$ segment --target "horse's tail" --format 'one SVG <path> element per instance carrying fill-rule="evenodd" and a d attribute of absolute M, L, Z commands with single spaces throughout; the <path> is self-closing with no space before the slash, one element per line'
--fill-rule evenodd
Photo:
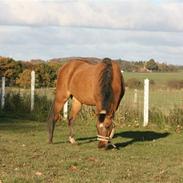
<path fill-rule="evenodd" d="M 47 124 L 48 132 L 49 143 L 52 143 L 53 133 L 55 126 L 54 113 L 53 112 L 54 100 L 52 104 L 53 105 L 51 105 L 47 120 Z"/>
<path fill-rule="evenodd" d="M 101 109 L 100 114 L 105 114 L 109 112 L 110 110 L 113 99 L 114 98 L 113 93 L 112 85 L 113 75 L 112 63 L 111 59 L 107 58 L 104 58 L 102 62 L 102 63 L 106 65 L 105 66 L 103 70 L 102 71 L 101 77 L 100 80 L 101 93 L 102 99 L 102 111 Z"/>

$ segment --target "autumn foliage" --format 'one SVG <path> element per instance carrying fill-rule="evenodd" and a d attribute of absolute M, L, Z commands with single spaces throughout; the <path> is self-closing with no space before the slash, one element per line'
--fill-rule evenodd
<path fill-rule="evenodd" d="M 57 75 L 57 71 L 59 68 L 64 62 L 50 61 L 46 62 L 41 60 L 33 60 L 28 62 L 24 61 L 15 61 L 14 59 L 6 57 L 0 57 L 0 77 L 6 76 L 6 86 L 18 86 L 24 88 L 28 88 L 30 87 L 31 77 L 31 71 L 35 69 L 36 75 L 36 86 L 37 88 L 42 87 L 54 87 Z"/>

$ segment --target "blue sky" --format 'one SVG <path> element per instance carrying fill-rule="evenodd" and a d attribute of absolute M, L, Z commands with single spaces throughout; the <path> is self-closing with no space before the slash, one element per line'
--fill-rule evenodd
<path fill-rule="evenodd" d="M 78 56 L 104 57 L 119 58 L 129 60 L 146 60 L 153 58 L 160 62 L 165 62 L 169 64 L 176 64 L 183 65 L 183 1 L 177 0 L 88 0 L 0 0 L 0 55 L 12 57 L 16 59 L 28 60 L 37 58 L 48 59 L 61 57 Z"/>

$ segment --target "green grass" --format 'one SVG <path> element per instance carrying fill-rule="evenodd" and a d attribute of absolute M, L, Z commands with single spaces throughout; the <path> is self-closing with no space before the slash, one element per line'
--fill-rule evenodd
<path fill-rule="evenodd" d="M 145 73 L 129 72 L 125 72 L 123 73 L 125 81 L 126 80 L 127 80 L 131 78 L 135 78 L 143 82 L 144 80 L 144 79 L 148 78 L 150 80 L 154 80 L 155 84 L 159 87 L 165 87 L 165 85 L 166 85 L 168 81 L 173 80 L 182 80 L 183 78 L 183 71 L 178 71 L 180 72 L 173 72 L 157 73 L 159 72 Z"/>
<path fill-rule="evenodd" d="M 172 109 L 176 107 L 182 107 L 183 105 L 183 91 L 181 90 L 155 90 L 153 89 L 149 91 L 149 101 L 150 109 L 155 108 L 157 108 L 161 110 L 162 112 L 167 113 Z M 125 92 L 124 100 L 122 103 L 123 106 L 123 103 L 132 107 L 135 107 L 134 100 L 135 90 L 131 89 L 126 89 L 126 94 Z M 143 112 L 144 98 L 144 91 L 142 90 L 137 90 L 137 105 L 136 107 L 142 112 Z"/>
<path fill-rule="evenodd" d="M 102 150 L 97 148 L 95 121 L 91 120 L 81 121 L 77 120 L 74 127 L 76 132 L 76 137 L 79 145 L 72 145 L 67 142 L 68 134 L 68 130 L 66 122 L 62 122 L 57 125 L 54 138 L 54 145 L 47 144 L 47 135 L 45 123 L 18 119 L 2 118 L 0 120 L 0 182 L 6 183 L 13 182 L 21 183 L 28 182 L 52 182 L 56 183 L 63 182 L 96 182 L 107 183 L 111 182 L 118 183 L 118 182 L 131 183 L 161 182 L 166 183 L 174 182 L 179 183 L 183 182 L 183 158 L 182 154 L 183 150 L 183 132 L 177 133 L 170 131 L 162 131 L 155 127 L 143 128 L 123 128 L 118 127 L 113 143 L 117 145 L 118 150 Z"/>
<path fill-rule="evenodd" d="M 180 72 L 169 72 L 161 73 L 157 72 L 145 73 L 129 72 L 125 72 L 123 73 L 124 77 L 126 80 L 130 78 L 136 78 L 142 81 L 147 78 L 157 81 L 160 81 L 158 82 L 163 83 L 169 80 L 182 80 L 183 76 L 183 71 L 178 71 Z"/>

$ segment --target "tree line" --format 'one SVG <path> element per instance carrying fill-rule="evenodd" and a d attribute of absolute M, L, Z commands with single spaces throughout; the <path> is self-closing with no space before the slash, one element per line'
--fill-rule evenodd
<path fill-rule="evenodd" d="M 119 59 L 118 61 L 121 66 L 121 67 L 124 71 L 131 72 L 176 72 L 180 69 L 183 69 L 183 67 L 181 66 L 169 65 L 165 63 L 159 63 L 157 62 L 153 59 L 151 59 L 147 61 L 127 61 L 121 60 Z"/>
<path fill-rule="evenodd" d="M 17 61 L 12 58 L 6 57 L 1 57 L 0 55 L 0 77 L 6 76 L 6 86 L 18 86 L 24 88 L 28 88 L 30 87 L 31 77 L 31 71 L 35 69 L 36 75 L 36 86 L 37 88 L 44 87 L 54 87 L 56 82 L 57 74 L 58 69 L 71 58 L 52 59 L 47 61 L 37 59 L 29 61 Z M 122 71 L 133 72 L 174 72 L 178 70 L 178 67 L 173 65 L 168 65 L 164 63 L 161 64 L 156 62 L 153 58 L 148 61 L 142 61 L 134 62 L 126 61 L 119 59 L 115 61 L 117 61 L 121 67 Z M 98 62 L 101 60 L 97 58 L 86 58 L 92 61 L 96 61 Z"/>
<path fill-rule="evenodd" d="M 21 61 L 15 61 L 14 59 L 6 57 L 0 57 L 0 77 L 6 76 L 6 86 L 18 86 L 24 88 L 28 88 L 30 87 L 31 79 L 31 72 L 33 69 L 36 73 L 36 86 L 37 88 L 44 87 L 54 87 L 57 75 L 57 70 L 65 63 L 52 60 L 46 62 L 42 60 Z"/>

